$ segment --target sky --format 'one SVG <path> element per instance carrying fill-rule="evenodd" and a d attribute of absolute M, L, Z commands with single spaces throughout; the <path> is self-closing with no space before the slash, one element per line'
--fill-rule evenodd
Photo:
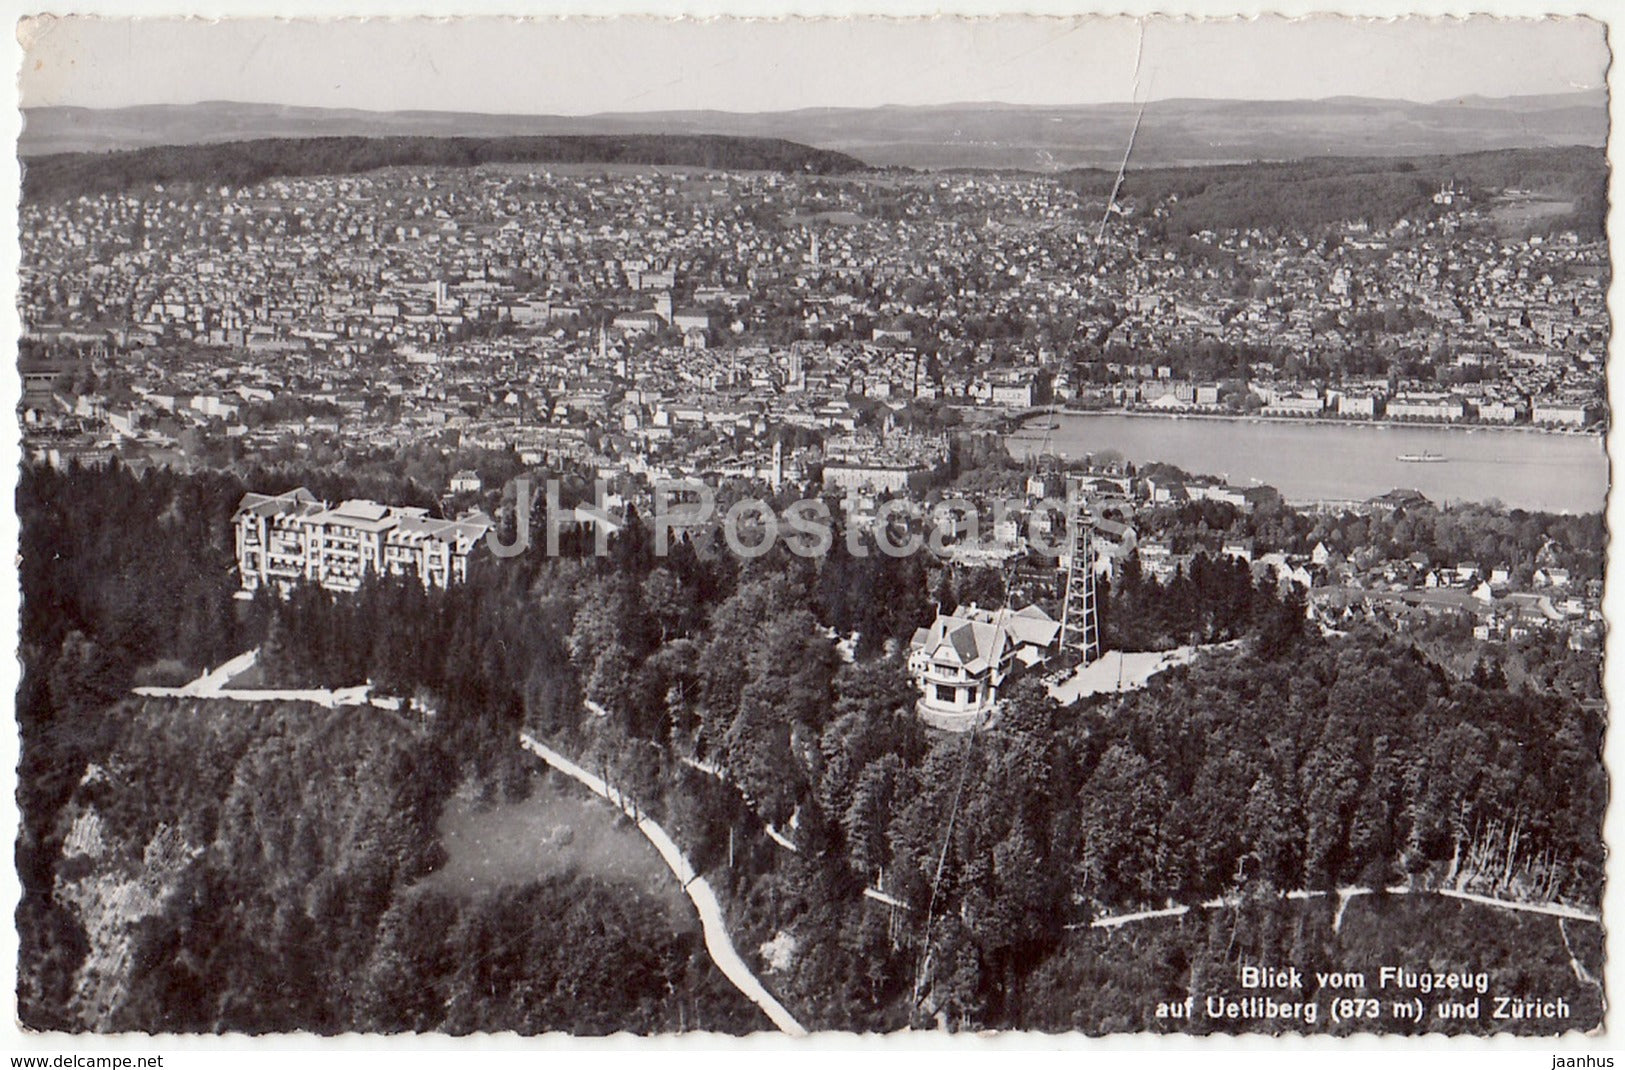
<path fill-rule="evenodd" d="M 290 21 L 68 18 L 25 25 L 20 90 L 24 107 L 67 104 L 94 107 L 224 100 L 330 107 L 575 115 L 611 111 L 711 109 L 753 111 L 997 101 L 1018 104 L 1077 104 L 1174 98 L 1295 99 L 1353 95 L 1432 101 L 1467 95 L 1508 96 L 1604 86 L 1608 56 L 1603 23 L 1585 19 L 1304 19 L 1004 18 L 671 21 L 639 18 Z"/>

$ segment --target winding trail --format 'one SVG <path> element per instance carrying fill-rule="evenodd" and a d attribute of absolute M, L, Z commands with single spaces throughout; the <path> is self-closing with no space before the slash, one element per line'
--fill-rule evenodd
<path fill-rule="evenodd" d="M 711 886 L 697 872 L 670 835 L 658 824 L 641 813 L 632 799 L 528 734 L 520 733 L 520 745 L 548 764 L 617 806 L 651 842 L 695 906 L 701 920 L 707 952 L 729 981 L 768 1016 L 774 1026 L 790 1036 L 806 1036 L 806 1030 L 757 978 L 735 948 L 727 932 L 719 902 Z M 135 687 L 134 694 L 155 697 L 189 697 L 255 702 L 280 700 L 308 702 L 327 707 L 366 705 L 399 710 L 398 698 L 370 696 L 370 685 L 336 689 L 229 689 L 223 685 L 255 664 L 257 648 L 237 657 L 181 687 Z M 1417 889 L 1397 885 L 1384 890 L 1391 895 L 1437 895 L 1507 910 L 1541 914 L 1559 919 L 1565 946 L 1569 946 L 1564 920 L 1601 924 L 1600 914 L 1560 903 L 1529 903 L 1505 900 L 1452 888 Z M 1143 921 L 1186 915 L 1193 909 L 1218 909 L 1237 905 L 1235 898 L 1215 898 L 1193 906 L 1184 904 L 1101 917 L 1064 927 L 1069 930 L 1088 928 L 1112 929 Z M 1335 894 L 1339 900 L 1333 930 L 1340 928 L 1344 910 L 1351 899 L 1375 893 L 1367 887 L 1342 887 L 1333 892 L 1300 890 L 1284 893 L 1284 899 L 1309 899 Z M 908 909 L 908 905 L 877 888 L 868 887 L 863 895 L 890 906 Z M 726 781 L 720 768 L 686 757 L 685 764 Z M 1581 981 L 1597 983 L 1569 948 L 1570 961 Z M 795 844 L 769 825 L 766 831 L 781 846 L 795 852 Z M 603 716 L 601 706 L 591 711 Z"/>
<path fill-rule="evenodd" d="M 727 932 L 719 901 L 707 881 L 699 876 L 670 835 L 658 824 L 641 814 L 633 800 L 528 734 L 520 734 L 520 745 L 548 764 L 614 804 L 635 823 L 640 832 L 651 842 L 693 903 L 700 917 L 707 951 L 718 968 L 737 989 L 760 1008 L 780 1031 L 793 1036 L 807 1036 L 807 1031 L 762 984 L 736 950 Z M 248 702 L 283 701 L 311 703 L 329 708 L 365 705 L 397 710 L 402 706 L 397 698 L 371 696 L 369 685 L 335 689 L 230 689 L 224 685 L 254 665 L 258 649 L 242 654 L 181 687 L 146 686 L 133 688 L 135 694 L 148 697 L 181 697 Z M 603 715 L 602 707 L 589 704 L 595 714 Z"/>
<path fill-rule="evenodd" d="M 1383 890 L 1390 895 L 1431 895 L 1468 901 L 1500 909 L 1539 914 L 1563 919 L 1595 923 L 1602 922 L 1599 914 L 1560 903 L 1528 903 L 1502 899 L 1449 888 L 1415 889 L 1405 886 L 1393 886 Z M 1195 906 L 1179 905 L 1095 918 L 1089 921 L 1066 925 L 1067 929 L 1097 928 L 1110 929 L 1137 922 L 1161 918 L 1182 916 L 1194 909 L 1220 909 L 1237 905 L 1240 900 L 1234 897 L 1209 899 Z M 1283 893 L 1285 899 L 1308 899 L 1336 895 L 1339 901 L 1333 931 L 1340 929 L 1344 907 L 1353 898 L 1375 894 L 1375 889 L 1364 887 L 1343 887 L 1334 892 L 1299 890 Z"/>
<path fill-rule="evenodd" d="M 697 873 L 675 842 L 661 826 L 641 814 L 628 798 L 605 782 L 526 733 L 520 733 L 520 744 L 543 761 L 619 807 L 655 847 L 694 904 L 701 920 L 707 950 L 716 965 L 737 989 L 760 1008 L 780 1031 L 793 1036 L 806 1036 L 807 1031 L 762 984 L 736 950 L 726 930 L 719 902 L 707 881 Z"/>
<path fill-rule="evenodd" d="M 399 710 L 402 704 L 398 698 L 372 696 L 370 684 L 336 688 L 299 688 L 232 689 L 225 686 L 233 679 L 248 671 L 257 661 L 258 647 L 235 657 L 182 686 L 140 686 L 132 689 L 134 694 L 145 697 L 186 697 L 247 702 L 306 702 L 332 709 L 340 707 L 368 705 L 382 709 Z"/>
<path fill-rule="evenodd" d="M 1601 990 L 1603 986 L 1599 980 L 1580 962 L 1568 937 L 1565 920 L 1559 917 L 1558 924 L 1560 933 L 1572 969 L 1579 981 Z"/>

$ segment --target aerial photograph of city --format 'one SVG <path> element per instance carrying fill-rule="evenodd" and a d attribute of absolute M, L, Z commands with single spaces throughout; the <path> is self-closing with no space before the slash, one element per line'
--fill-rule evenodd
<path fill-rule="evenodd" d="M 1604 1024 L 1607 769 L 1603 759 L 1609 311 L 1607 26 L 1593 19 L 933 19 L 171 20 L 41 16 L 23 20 L 17 291 L 19 389 L 15 1022 L 24 1035 L 213 1034 L 619 1034 L 1511 1035 L 1580 1038 Z"/>

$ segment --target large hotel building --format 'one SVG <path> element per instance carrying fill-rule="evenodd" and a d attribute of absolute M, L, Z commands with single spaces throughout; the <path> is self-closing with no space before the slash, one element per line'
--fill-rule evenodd
<path fill-rule="evenodd" d="M 367 574 L 416 575 L 425 586 L 444 587 L 466 579 L 468 556 L 493 525 L 488 517 L 476 512 L 455 520 L 431 518 L 423 508 L 385 506 L 368 500 L 349 500 L 331 508 L 302 487 L 280 495 L 245 494 L 234 517 L 235 547 L 243 590 L 250 593 L 267 584 L 284 591 L 300 580 L 313 581 L 330 590 L 354 592 Z"/>

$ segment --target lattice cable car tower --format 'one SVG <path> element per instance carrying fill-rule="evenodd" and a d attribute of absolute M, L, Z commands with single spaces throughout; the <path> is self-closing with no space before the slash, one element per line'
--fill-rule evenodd
<path fill-rule="evenodd" d="M 1083 664 L 1088 664 L 1101 657 L 1102 651 L 1092 537 L 1092 520 L 1088 513 L 1081 482 L 1076 476 L 1067 478 L 1067 532 L 1068 548 L 1060 636 L 1061 648 L 1072 647 L 1081 650 Z"/>

